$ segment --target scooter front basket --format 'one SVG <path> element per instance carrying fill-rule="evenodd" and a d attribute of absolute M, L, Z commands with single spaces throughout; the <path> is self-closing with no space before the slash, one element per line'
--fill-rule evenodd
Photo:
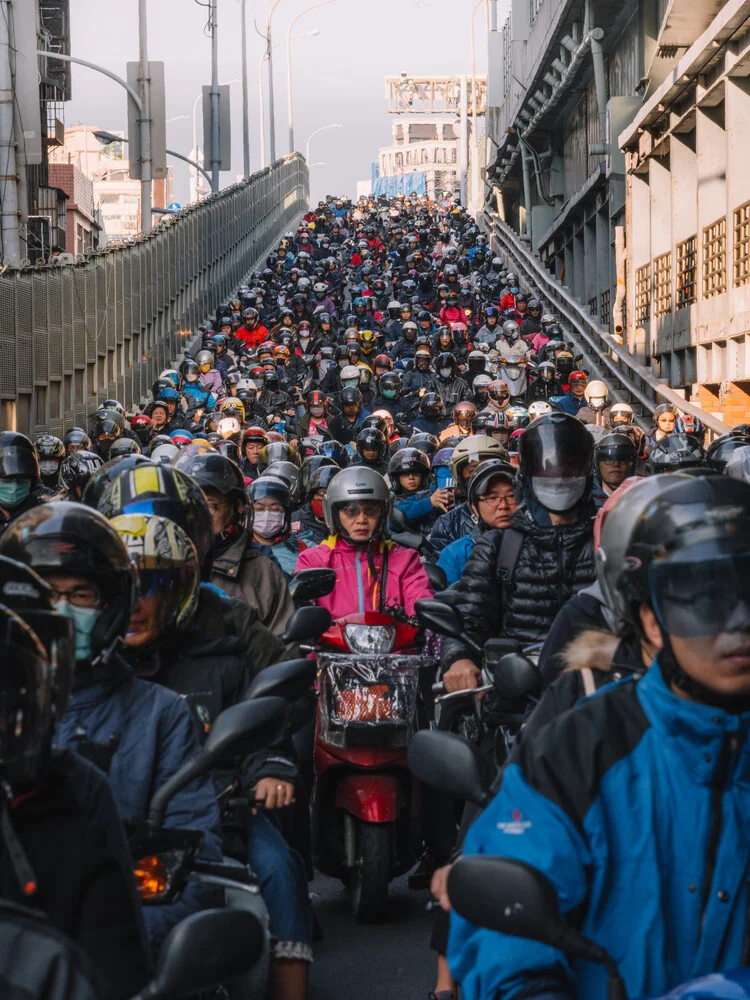
<path fill-rule="evenodd" d="M 418 671 L 425 661 L 421 656 L 393 654 L 360 654 L 319 652 L 318 659 L 320 686 L 320 737 L 326 742 L 339 748 L 356 747 L 405 747 L 410 740 L 415 727 L 418 680 Z"/>

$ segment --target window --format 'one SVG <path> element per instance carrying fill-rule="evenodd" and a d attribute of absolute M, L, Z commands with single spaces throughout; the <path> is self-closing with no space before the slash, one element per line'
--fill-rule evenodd
<path fill-rule="evenodd" d="M 703 253 L 703 297 L 708 298 L 723 293 L 726 289 L 726 219 L 722 218 L 703 229 L 702 249 Z"/>
<path fill-rule="evenodd" d="M 750 281 L 750 202 L 747 202 L 734 211 L 733 215 L 734 229 L 734 286 L 746 284 Z"/>
<path fill-rule="evenodd" d="M 649 263 L 636 269 L 635 288 L 635 319 L 637 323 L 641 323 L 648 322 L 650 317 L 651 297 L 651 267 Z"/>
<path fill-rule="evenodd" d="M 697 298 L 697 282 L 696 278 L 697 256 L 697 236 L 693 236 L 676 245 L 676 309 L 681 308 L 695 302 Z"/>
<path fill-rule="evenodd" d="M 653 262 L 654 274 L 654 316 L 658 317 L 672 313 L 672 256 L 670 251 L 655 258 Z"/>
<path fill-rule="evenodd" d="M 600 294 L 600 319 L 603 324 L 608 326 L 611 318 L 611 291 L 608 289 Z"/>
<path fill-rule="evenodd" d="M 592 316 L 596 316 L 598 312 L 598 300 L 596 296 L 595 296 L 589 300 L 588 306 L 589 314 Z"/>
<path fill-rule="evenodd" d="M 540 10 L 542 4 L 542 0 L 529 0 L 530 10 L 530 23 L 533 24 Z"/>

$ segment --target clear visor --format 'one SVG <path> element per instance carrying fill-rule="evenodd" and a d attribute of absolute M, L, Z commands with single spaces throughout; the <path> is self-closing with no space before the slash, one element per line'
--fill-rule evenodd
<path fill-rule="evenodd" d="M 742 632 L 750 633 L 750 552 L 728 554 L 699 562 L 654 564 L 650 567 L 648 576 L 651 599 L 656 616 L 665 632 L 676 637 L 684 638 Z"/>

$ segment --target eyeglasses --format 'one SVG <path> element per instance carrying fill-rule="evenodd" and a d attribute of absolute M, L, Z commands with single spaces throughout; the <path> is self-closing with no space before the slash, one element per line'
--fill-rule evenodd
<path fill-rule="evenodd" d="M 492 495 L 479 497 L 479 501 L 495 507 L 504 506 L 512 506 L 515 502 L 515 498 L 514 494 L 500 496 Z"/>
<path fill-rule="evenodd" d="M 100 595 L 98 589 L 91 585 L 79 585 L 66 591 L 50 588 L 49 595 L 52 603 L 55 604 L 62 600 L 69 602 L 73 606 L 78 607 L 89 608 L 97 606 L 100 600 Z"/>
<path fill-rule="evenodd" d="M 361 513 L 368 517 L 375 517 L 381 514 L 382 504 L 378 501 L 360 501 L 356 502 L 351 502 L 341 505 L 339 510 L 350 517 L 354 517 Z"/>

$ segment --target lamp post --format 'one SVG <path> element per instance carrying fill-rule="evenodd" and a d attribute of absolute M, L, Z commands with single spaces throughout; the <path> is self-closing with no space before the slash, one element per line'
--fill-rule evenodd
<path fill-rule="evenodd" d="M 478 137 L 478 113 L 477 90 L 477 81 L 475 57 L 475 15 L 479 8 L 484 4 L 486 21 L 489 27 L 489 0 L 477 0 L 471 15 L 471 62 L 472 84 L 472 139 L 474 166 L 472 174 L 472 200 L 476 202 L 478 191 L 479 166 L 478 161 L 479 150 Z"/>
<path fill-rule="evenodd" d="M 294 26 L 301 17 L 313 10 L 330 4 L 335 0 L 323 0 L 306 8 L 293 18 L 290 22 L 287 32 L 287 81 L 288 113 L 288 135 L 289 153 L 294 152 L 293 110 L 292 54 L 291 43 L 291 33 Z"/>
<path fill-rule="evenodd" d="M 98 130 L 93 133 L 96 139 L 105 146 L 116 141 L 127 145 L 128 139 L 119 136 L 104 130 Z M 183 161 L 202 173 L 210 183 L 211 179 L 210 174 L 195 161 L 173 150 L 167 149 L 166 154 Z"/>
<path fill-rule="evenodd" d="M 141 232 L 150 231 L 152 224 L 151 212 L 152 196 L 151 120 L 149 67 L 147 52 L 147 0 L 139 0 L 139 79 L 141 106 L 139 123 L 141 160 Z"/>
<path fill-rule="evenodd" d="M 246 180 L 250 176 L 249 125 L 249 99 L 247 69 L 247 37 L 246 14 L 246 0 L 241 0 L 241 52 L 242 74 L 242 108 L 243 130 L 243 175 Z"/>
<path fill-rule="evenodd" d="M 343 127 L 341 123 L 335 123 L 320 127 L 311 133 L 308 137 L 306 145 L 306 152 L 305 159 L 309 164 L 310 148 L 310 142 L 313 137 L 323 131 L 333 128 L 339 128 Z"/>
<path fill-rule="evenodd" d="M 266 167 L 265 124 L 265 113 L 264 100 L 263 77 L 262 71 L 264 62 L 268 57 L 268 51 L 263 53 L 259 62 L 258 78 L 259 84 L 259 115 L 260 149 L 261 168 Z M 293 36 L 289 39 L 284 39 L 274 43 L 272 48 L 274 49 L 281 45 L 288 45 L 293 41 L 301 38 L 317 36 L 321 30 L 316 28 L 304 33 Z M 270 162 L 273 162 L 274 158 L 272 152 Z"/>
<path fill-rule="evenodd" d="M 266 42 L 266 55 L 268 62 L 269 94 L 269 142 L 270 162 L 273 163 L 276 157 L 275 136 L 275 117 L 273 72 L 272 53 L 274 46 L 272 42 L 272 17 L 281 0 L 273 0 L 267 19 Z"/>

